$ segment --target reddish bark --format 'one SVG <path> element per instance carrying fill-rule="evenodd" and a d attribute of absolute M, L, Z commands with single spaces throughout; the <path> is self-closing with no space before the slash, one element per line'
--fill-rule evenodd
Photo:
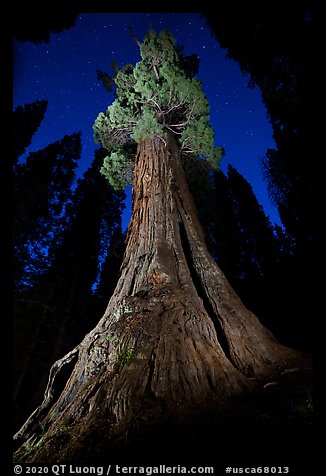
<path fill-rule="evenodd" d="M 22 445 L 17 453 L 17 459 L 37 462 L 66 461 L 78 454 L 92 431 L 100 432 L 104 422 L 103 438 L 126 429 L 135 416 L 147 412 L 158 417 L 162 414 L 185 414 L 189 409 L 213 402 L 224 402 L 229 398 L 254 389 L 258 382 L 264 381 L 282 369 L 298 364 L 301 358 L 296 352 L 280 344 L 274 337 L 243 304 L 209 254 L 191 195 L 188 188 L 177 145 L 173 136 L 169 136 L 166 145 L 160 138 L 146 139 L 139 144 L 136 159 L 132 218 L 128 230 L 127 245 L 119 281 L 105 313 L 94 330 L 87 335 L 79 346 L 53 366 L 43 404 L 33 414 L 16 436 L 17 445 Z M 57 385 L 65 368 L 70 371 L 63 390 Z M 34 445 L 34 449 L 26 455 L 27 445 Z"/>

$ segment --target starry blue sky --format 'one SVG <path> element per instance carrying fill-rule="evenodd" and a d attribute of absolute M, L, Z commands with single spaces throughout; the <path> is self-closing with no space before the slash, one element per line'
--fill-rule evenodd
<path fill-rule="evenodd" d="M 225 147 L 226 154 L 221 163 L 221 168 L 225 172 L 230 162 L 250 183 L 258 200 L 273 223 L 280 224 L 278 213 L 269 200 L 266 183 L 263 179 L 260 161 L 268 148 L 275 146 L 272 136 L 272 131 L 258 88 L 251 89 L 247 87 L 249 78 L 242 75 L 237 63 L 226 58 L 226 50 L 222 49 L 198 13 L 82 13 L 77 18 L 75 26 L 58 34 L 51 34 L 51 42 L 38 44 L 14 41 L 13 54 L 13 108 L 42 99 L 48 100 L 47 112 L 26 153 L 42 148 L 68 134 L 82 131 L 82 154 L 77 174 L 81 177 L 92 161 L 98 144 L 94 143 L 92 126 L 99 112 L 105 111 L 114 99 L 113 93 L 108 93 L 97 79 L 96 70 L 110 72 L 111 61 L 116 60 L 120 66 L 129 63 L 134 64 L 140 60 L 139 49 L 128 32 L 129 25 L 141 41 L 151 25 L 157 32 L 167 27 L 179 43 L 185 45 L 185 55 L 196 54 L 200 57 L 199 77 L 211 108 L 211 120 L 215 133 L 215 144 Z M 130 190 L 123 218 L 123 228 L 127 226 L 130 215 Z"/>

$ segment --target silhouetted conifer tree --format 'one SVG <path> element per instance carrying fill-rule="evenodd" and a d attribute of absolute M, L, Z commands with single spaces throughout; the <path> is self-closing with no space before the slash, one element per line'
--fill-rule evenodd
<path fill-rule="evenodd" d="M 235 168 L 230 165 L 228 167 L 228 183 L 234 210 L 237 218 L 238 228 L 239 242 L 241 246 L 241 250 L 239 254 L 240 260 L 238 264 L 238 279 L 245 280 L 247 276 L 249 279 L 258 280 L 267 274 L 271 264 L 275 262 L 275 237 L 273 232 L 273 228 L 261 205 L 258 203 L 251 186 Z"/>
<path fill-rule="evenodd" d="M 269 149 L 263 162 L 264 170 L 271 197 L 278 208 L 282 222 L 291 241 L 293 254 L 287 262 L 288 269 L 283 269 L 283 276 L 287 275 L 287 301 L 292 303 L 292 310 L 288 315 L 288 319 L 296 314 L 296 322 L 306 322 L 307 318 L 317 314 L 316 300 L 311 298 L 315 294 L 319 276 L 316 280 L 316 264 L 322 252 L 321 245 L 322 222 L 318 208 L 322 200 L 322 184 L 315 168 L 307 166 L 307 161 L 311 154 L 311 146 L 316 143 L 314 126 L 317 84 L 314 80 L 314 73 L 316 66 L 318 39 L 317 19 L 319 14 L 317 2 L 285 2 L 275 1 L 262 4 L 243 5 L 239 4 L 234 9 L 232 4 L 205 13 L 206 18 L 221 46 L 227 50 L 228 56 L 238 62 L 243 72 L 249 75 L 251 85 L 259 85 L 272 127 L 276 149 Z M 308 346 L 308 334 L 303 330 L 302 340 L 306 339 Z M 308 281 L 301 276 L 309 276 Z"/>
<path fill-rule="evenodd" d="M 32 138 L 44 117 L 48 104 L 46 100 L 38 100 L 30 104 L 26 104 L 23 106 L 18 106 L 13 113 L 13 125 L 12 129 L 13 139 L 13 163 L 16 164 L 19 157 L 24 153 L 26 148 L 31 144 Z"/>
<path fill-rule="evenodd" d="M 270 293 L 265 284 L 266 280 L 271 281 L 275 274 L 275 269 L 282 256 L 281 248 L 279 242 L 280 236 L 284 239 L 281 228 L 277 235 L 262 207 L 258 202 L 252 188 L 245 178 L 230 164 L 226 175 L 221 171 L 214 173 L 214 188 L 209 200 L 210 215 L 203 218 L 207 235 L 207 240 L 211 253 L 247 306 L 259 315 L 261 319 L 273 329 L 274 322 L 269 320 L 269 305 L 266 299 Z"/>
<path fill-rule="evenodd" d="M 314 98 L 313 77 L 316 41 L 316 25 L 315 20 L 317 13 L 315 2 L 305 2 L 285 4 L 281 2 L 272 2 L 263 5 L 239 6 L 237 16 L 232 9 L 223 8 L 219 14 L 207 13 L 206 17 L 222 47 L 226 48 L 229 56 L 239 62 L 242 71 L 250 75 L 251 84 L 261 87 L 262 95 L 274 132 L 277 149 L 268 151 L 264 164 L 271 194 L 279 209 L 283 224 L 295 239 L 299 247 L 306 247 L 316 239 L 316 233 L 319 226 L 314 211 L 321 190 L 313 169 L 306 166 L 311 146 L 314 142 Z"/>
<path fill-rule="evenodd" d="M 34 283 L 38 276 L 42 274 L 51 260 L 51 246 L 58 241 L 66 223 L 66 208 L 71 198 L 71 187 L 75 178 L 75 171 L 81 150 L 80 133 L 75 133 L 51 144 L 43 149 L 29 154 L 25 163 L 19 164 L 15 167 L 14 180 L 14 267 L 15 289 L 21 289 Z"/>
<path fill-rule="evenodd" d="M 59 33 L 74 26 L 78 15 L 76 8 L 68 3 L 61 7 L 56 3 L 44 5 L 40 4 L 34 5 L 30 3 L 28 4 L 20 3 L 13 17 L 13 32 L 16 39 L 20 41 L 27 41 L 35 43 L 49 42 L 51 33 Z"/>
<path fill-rule="evenodd" d="M 24 293 L 16 307 L 15 324 L 16 349 L 15 356 L 15 399 L 17 422 L 26 416 L 32 407 L 40 401 L 46 385 L 47 373 L 52 363 L 80 340 L 91 328 L 99 317 L 94 311 L 97 299 L 93 296 L 92 288 L 98 274 L 99 257 L 110 244 L 112 235 L 120 229 L 123 192 L 113 192 L 106 179 L 98 172 L 103 160 L 103 149 L 96 150 L 94 162 L 78 182 L 72 202 L 69 206 L 69 222 L 64 231 L 62 240 L 55 246 L 54 257 L 50 267 L 36 286 Z M 117 276 L 111 273 L 113 279 L 117 280 Z"/>
<path fill-rule="evenodd" d="M 107 297 L 112 295 L 117 283 L 120 273 L 120 269 L 125 249 L 125 241 L 126 235 L 122 230 L 121 226 L 116 226 L 110 238 L 110 243 L 105 258 L 102 263 L 96 288 L 93 297 L 93 308 L 92 312 L 94 313 L 94 309 L 99 310 L 95 313 L 98 315 L 103 314 L 107 305 Z"/>

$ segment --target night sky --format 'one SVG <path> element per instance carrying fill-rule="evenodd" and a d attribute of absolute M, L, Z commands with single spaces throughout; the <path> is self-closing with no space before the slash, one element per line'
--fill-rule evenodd
<path fill-rule="evenodd" d="M 273 223 L 280 223 L 278 213 L 269 200 L 266 183 L 263 179 L 260 160 L 269 147 L 275 147 L 271 128 L 258 88 L 248 89 L 248 76 L 243 76 L 237 63 L 226 58 L 226 50 L 222 49 L 198 13 L 86 13 L 78 16 L 74 27 L 59 34 L 51 34 L 51 42 L 37 44 L 14 41 L 13 57 L 14 75 L 13 108 L 42 99 L 48 100 L 48 107 L 45 116 L 24 157 L 30 152 L 44 147 L 68 134 L 82 131 L 82 154 L 77 175 L 81 177 L 94 158 L 94 151 L 99 145 L 94 143 L 92 126 L 99 112 L 107 109 L 114 99 L 113 93 L 108 93 L 97 79 L 96 70 L 112 73 L 110 67 L 112 60 L 116 60 L 120 66 L 130 63 L 134 65 L 140 59 L 139 48 L 127 30 L 130 25 L 141 42 L 151 25 L 158 32 L 167 27 L 179 43 L 185 45 L 185 55 L 196 54 L 200 57 L 199 77 L 211 108 L 211 120 L 215 133 L 215 144 L 225 147 L 226 154 L 221 163 L 221 168 L 225 172 L 230 162 L 250 183 L 258 200 Z M 130 192 L 128 195 L 127 204 L 123 219 L 123 228 L 127 226 L 130 215 Z"/>

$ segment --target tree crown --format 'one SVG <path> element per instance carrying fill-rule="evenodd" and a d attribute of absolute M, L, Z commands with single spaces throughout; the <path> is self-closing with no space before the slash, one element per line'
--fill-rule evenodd
<path fill-rule="evenodd" d="M 214 133 L 209 121 L 209 105 L 200 83 L 186 67 L 188 61 L 181 61 L 174 37 L 165 29 L 158 35 L 151 28 L 140 47 L 141 60 L 133 67 L 130 63 L 117 72 L 113 80 L 116 86 L 116 98 L 105 112 L 100 112 L 94 123 L 94 139 L 110 152 L 105 159 L 101 171 L 108 179 L 114 188 L 119 189 L 132 182 L 132 168 L 134 155 L 134 144 L 146 138 L 157 136 L 165 143 L 167 133 L 173 133 L 177 138 L 182 154 L 204 160 L 207 166 L 217 169 L 219 161 L 223 154 L 222 147 L 214 147 Z"/>

